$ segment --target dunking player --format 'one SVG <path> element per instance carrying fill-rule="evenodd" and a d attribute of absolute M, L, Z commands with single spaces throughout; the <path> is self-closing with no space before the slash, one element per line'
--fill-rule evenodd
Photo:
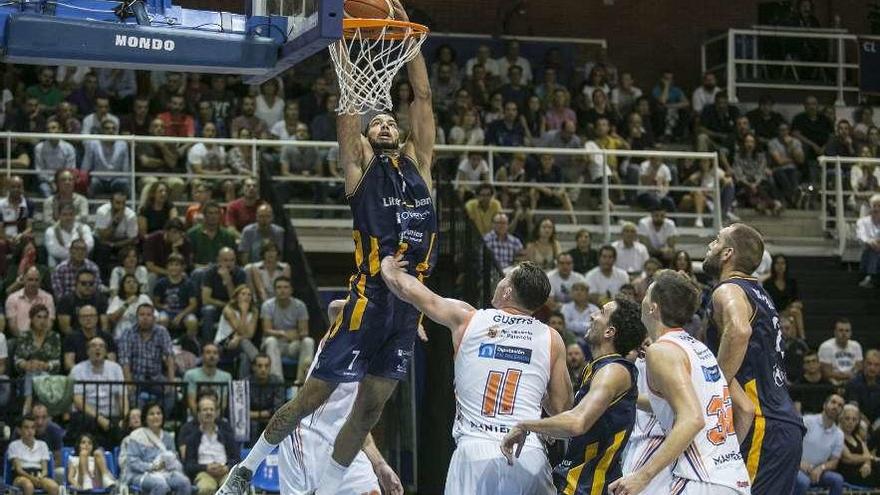
<path fill-rule="evenodd" d="M 754 424 L 740 447 L 752 484 L 752 493 L 758 495 L 777 495 L 791 493 L 801 461 L 802 441 L 805 431 L 801 416 L 795 409 L 786 387 L 783 359 L 781 326 L 777 311 L 761 284 L 750 276 L 760 263 L 764 247 L 761 235 L 748 225 L 738 223 L 722 229 L 710 245 L 703 263 L 703 269 L 710 276 L 719 280 L 710 303 L 710 323 L 707 332 L 707 344 L 716 352 L 718 363 L 732 387 L 741 386 L 754 408 Z"/>
<path fill-rule="evenodd" d="M 380 275 L 380 259 L 400 252 L 409 263 L 408 271 L 420 278 L 427 276 L 435 263 L 436 219 L 431 197 L 431 169 L 435 128 L 427 69 L 422 55 L 418 54 L 407 66 L 414 97 L 409 109 L 412 127 L 408 141 L 401 148 L 397 123 L 390 114 L 379 114 L 369 121 L 365 136 L 361 135 L 361 116 L 342 114 L 338 115 L 339 161 L 345 171 L 345 191 L 352 212 L 356 270 L 350 280 L 348 302 L 332 326 L 312 374 L 294 399 L 278 409 L 248 456 L 234 468 L 219 491 L 219 495 L 243 495 L 254 469 L 287 435 L 291 434 L 302 418 L 312 413 L 325 402 L 339 383 L 360 382 L 357 398 L 349 416 L 336 437 L 332 457 L 327 463 L 317 495 L 335 494 L 347 468 L 361 448 L 368 433 L 376 423 L 397 382 L 406 375 L 420 316 L 417 310 L 389 293 Z M 396 19 L 409 19 L 398 0 L 393 0 Z"/>
<path fill-rule="evenodd" d="M 683 326 L 690 322 L 699 304 L 699 292 L 686 275 L 668 270 L 657 273 L 642 302 L 642 319 L 654 343 L 648 348 L 646 358 L 649 403 L 666 436 L 653 454 L 648 453 L 642 466 L 610 485 L 610 492 L 616 495 L 635 495 L 644 491 L 653 478 L 672 466 L 671 484 L 644 492 L 649 494 L 728 495 L 748 495 L 750 484 L 735 435 L 733 409 L 727 382 L 720 370 L 715 357 L 707 347 L 684 331 Z"/>
<path fill-rule="evenodd" d="M 493 309 L 476 310 L 465 302 L 439 297 L 404 270 L 405 264 L 389 256 L 382 260 L 382 274 L 390 290 L 399 297 L 415 306 L 432 320 L 451 329 L 454 347 L 455 389 L 457 413 L 453 432 L 457 445 L 449 467 L 445 491 L 447 495 L 477 494 L 482 495 L 545 495 L 555 493 L 546 452 L 541 442 L 533 437 L 526 440 L 519 463 L 511 469 L 497 450 L 498 441 L 519 421 L 540 419 L 542 407 L 553 415 L 571 407 L 571 384 L 565 362 L 565 346 L 559 333 L 529 315 L 545 303 L 550 292 L 550 283 L 542 269 L 530 262 L 520 264 L 498 283 L 492 301 Z"/>
<path fill-rule="evenodd" d="M 279 448 L 280 460 L 278 467 L 281 493 L 285 495 L 311 495 L 318 486 L 323 468 L 331 456 L 336 435 L 350 412 L 357 394 L 358 383 L 340 383 L 321 408 L 302 420 L 292 434 L 284 438 Z M 372 440 L 372 436 L 368 436 L 365 444 L 346 471 L 339 491 L 340 495 L 380 494 L 380 484 L 386 495 L 403 495 L 403 489 L 398 477 L 384 459 Z M 328 310 L 330 321 L 334 321 L 344 306 L 345 300 L 331 301 Z M 322 351 L 319 345 L 318 355 Z"/>
<path fill-rule="evenodd" d="M 549 418 L 521 421 L 505 437 L 501 446 L 502 452 L 513 464 L 516 449 L 529 439 L 529 431 L 557 438 L 573 437 L 563 461 L 554 471 L 554 481 L 559 494 L 570 495 L 606 494 L 609 484 L 621 476 L 620 458 L 634 424 L 638 391 L 635 366 L 623 357 L 643 343 L 646 331 L 640 320 L 638 304 L 618 297 L 593 314 L 591 326 L 586 336 L 592 356 L 597 356 L 582 372 L 580 388 L 575 395 L 575 408 Z"/>

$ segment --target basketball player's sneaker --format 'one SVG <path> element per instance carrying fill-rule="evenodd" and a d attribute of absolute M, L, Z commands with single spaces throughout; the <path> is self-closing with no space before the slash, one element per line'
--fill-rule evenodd
<path fill-rule="evenodd" d="M 218 495 L 243 495 L 248 492 L 253 473 L 245 467 L 240 465 L 235 465 L 230 471 L 224 482 L 215 494 Z"/>

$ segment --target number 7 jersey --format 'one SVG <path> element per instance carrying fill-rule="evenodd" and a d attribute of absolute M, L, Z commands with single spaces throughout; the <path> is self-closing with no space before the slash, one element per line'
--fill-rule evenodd
<path fill-rule="evenodd" d="M 540 419 L 543 399 L 546 395 L 551 373 L 551 332 L 555 331 L 531 316 L 513 314 L 494 309 L 476 311 L 465 330 L 454 359 L 454 379 L 456 398 L 456 418 L 452 435 L 458 443 L 463 436 L 498 442 L 519 421 Z M 525 446 L 543 448 L 536 435 L 528 435 Z"/>
<path fill-rule="evenodd" d="M 667 332 L 658 339 L 657 343 L 667 342 L 677 346 L 685 353 L 692 383 L 704 416 L 705 425 L 685 451 L 675 462 L 672 470 L 674 487 L 689 480 L 725 486 L 745 495 L 750 494 L 750 481 L 740 450 L 734 427 L 732 402 L 727 383 L 713 353 L 703 344 L 682 330 Z M 649 391 L 648 395 L 654 413 L 666 433 L 670 431 L 675 421 L 675 414 L 667 401 L 650 387 L 651 379 L 649 372 L 648 377 Z"/>

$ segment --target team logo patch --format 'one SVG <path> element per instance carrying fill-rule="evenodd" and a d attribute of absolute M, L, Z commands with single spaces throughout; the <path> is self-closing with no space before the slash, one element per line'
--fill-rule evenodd
<path fill-rule="evenodd" d="M 489 338 L 494 338 L 498 336 L 499 331 L 499 327 L 495 326 L 492 327 L 491 327 L 487 330 L 487 334 Z"/>
<path fill-rule="evenodd" d="M 495 344 L 481 344 L 479 348 L 479 357 L 484 358 L 512 361 L 528 364 L 531 360 L 532 350 L 519 347 L 497 345 Z"/>
<path fill-rule="evenodd" d="M 701 366 L 705 380 L 709 382 L 716 382 L 720 380 L 722 375 L 720 370 L 718 366 L 716 365 L 709 367 Z"/>

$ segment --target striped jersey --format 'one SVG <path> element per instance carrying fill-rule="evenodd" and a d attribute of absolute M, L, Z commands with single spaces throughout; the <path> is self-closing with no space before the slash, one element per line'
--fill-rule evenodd
<path fill-rule="evenodd" d="M 665 433 L 657 418 L 653 413 L 637 409 L 634 427 L 623 455 L 622 474 L 626 476 L 643 467 L 651 458 L 665 439 Z M 671 482 L 671 471 L 667 469 L 653 478 L 643 492 L 648 494 L 661 493 L 669 489 Z M 640 395 L 647 395 L 649 391 L 647 381 L 646 360 L 640 356 L 634 363 L 638 373 L 638 390 Z"/>

